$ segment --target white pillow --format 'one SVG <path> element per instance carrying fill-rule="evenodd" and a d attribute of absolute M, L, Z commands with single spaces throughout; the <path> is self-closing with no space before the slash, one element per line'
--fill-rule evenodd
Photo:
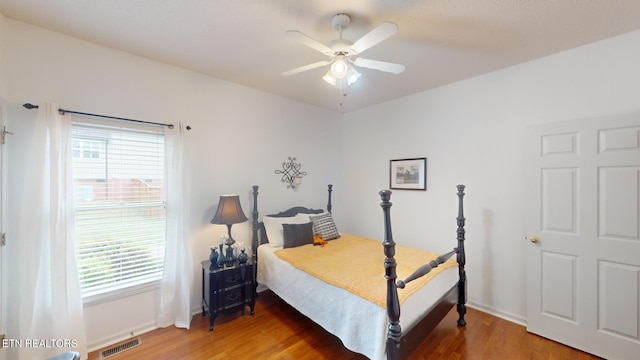
<path fill-rule="evenodd" d="M 304 219 L 300 218 L 292 217 L 274 217 L 264 216 L 263 219 L 268 240 L 271 247 L 283 247 L 284 243 L 284 239 L 283 228 L 282 224 L 301 224 L 305 223 Z M 309 222 L 308 220 L 305 222 Z"/>
<path fill-rule="evenodd" d="M 311 214 L 299 213 L 295 215 L 295 218 L 301 220 L 303 224 L 306 223 L 311 222 L 310 217 L 311 216 L 315 216 L 323 214 L 325 212 L 320 212 L 322 213 L 315 214 Z"/>

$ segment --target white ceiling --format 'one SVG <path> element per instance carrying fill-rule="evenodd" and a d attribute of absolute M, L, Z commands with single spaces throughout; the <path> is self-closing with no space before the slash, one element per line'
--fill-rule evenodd
<path fill-rule="evenodd" d="M 310 0 L 6 0 L 0 0 L 0 11 L 4 16 L 92 42 L 128 52 L 325 108 L 345 112 L 415 93 L 635 30 L 640 28 L 640 0 Z M 320 79 L 327 69 L 319 68 L 288 77 L 278 75 L 286 70 L 326 59 L 322 54 L 284 37 L 285 30 L 298 30 L 317 40 L 327 44 L 339 35 L 331 25 L 331 16 L 343 12 L 351 15 L 351 25 L 344 33 L 345 38 L 355 41 L 383 21 L 395 22 L 399 27 L 398 33 L 365 52 L 363 57 L 406 64 L 406 71 L 398 76 L 362 68 L 359 81 L 349 88 L 347 97 L 342 99 L 337 90 Z"/>

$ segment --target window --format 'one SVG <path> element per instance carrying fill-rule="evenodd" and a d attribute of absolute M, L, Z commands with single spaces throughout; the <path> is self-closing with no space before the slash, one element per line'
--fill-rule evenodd
<path fill-rule="evenodd" d="M 104 142 L 102 141 L 87 139 L 78 139 L 80 138 L 72 140 L 72 155 L 74 158 L 79 157 L 90 159 L 98 159 L 104 157 Z"/>
<path fill-rule="evenodd" d="M 74 123 L 72 130 L 72 149 L 78 266 L 83 297 L 86 298 L 152 282 L 162 278 L 166 232 L 164 189 L 164 136 L 162 132 L 119 127 L 111 127 L 87 123 Z"/>

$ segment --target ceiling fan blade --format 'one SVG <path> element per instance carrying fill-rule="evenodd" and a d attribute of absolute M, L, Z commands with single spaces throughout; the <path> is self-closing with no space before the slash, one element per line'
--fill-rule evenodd
<path fill-rule="evenodd" d="M 405 66 L 401 64 L 394 63 L 375 60 L 360 58 L 356 58 L 354 62 L 356 66 L 387 72 L 395 74 L 400 74 L 405 70 Z"/>
<path fill-rule="evenodd" d="M 331 56 L 334 52 L 327 46 L 314 39 L 313 39 L 306 35 L 301 32 L 293 30 L 288 30 L 285 34 L 287 37 L 296 40 L 309 47 L 326 55 Z"/>
<path fill-rule="evenodd" d="M 331 63 L 331 61 L 321 61 L 319 62 L 313 63 L 286 71 L 281 73 L 282 76 L 288 76 L 292 75 L 309 70 L 327 65 Z"/>
<path fill-rule="evenodd" d="M 398 30 L 398 26 L 394 23 L 388 22 L 384 22 L 363 36 L 352 45 L 351 48 L 357 54 L 361 53 L 366 50 L 395 34 Z"/>

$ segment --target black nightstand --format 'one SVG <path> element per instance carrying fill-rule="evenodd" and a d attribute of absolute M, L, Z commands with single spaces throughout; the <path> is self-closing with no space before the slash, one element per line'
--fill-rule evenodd
<path fill-rule="evenodd" d="M 239 264 L 229 267 L 225 266 L 224 268 L 211 267 L 211 262 L 207 260 L 201 262 L 202 268 L 202 285 L 203 297 L 202 301 L 203 315 L 204 317 L 208 311 L 209 315 L 210 325 L 209 330 L 213 331 L 213 324 L 217 314 L 223 312 L 230 312 L 242 310 L 248 305 L 250 307 L 252 316 L 254 315 L 255 299 L 255 294 L 254 265 L 250 262 L 241 265 Z"/>

